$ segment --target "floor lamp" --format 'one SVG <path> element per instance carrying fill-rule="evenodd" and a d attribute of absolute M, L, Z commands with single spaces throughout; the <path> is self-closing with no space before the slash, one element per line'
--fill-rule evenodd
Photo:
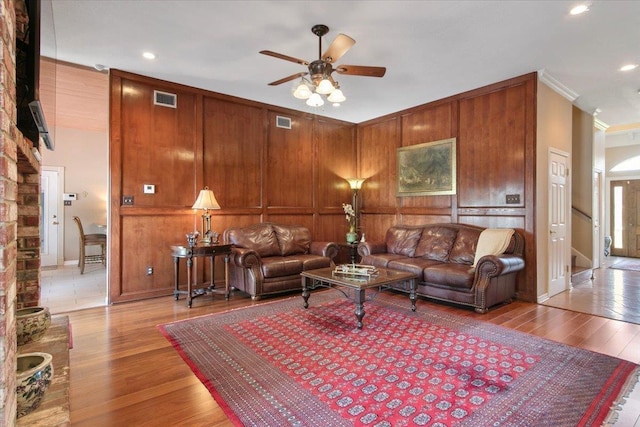
<path fill-rule="evenodd" d="M 352 205 L 355 213 L 355 217 L 356 233 L 359 229 L 359 214 L 358 197 L 358 193 L 362 186 L 366 178 L 346 178 L 353 193 L 352 198 Z"/>

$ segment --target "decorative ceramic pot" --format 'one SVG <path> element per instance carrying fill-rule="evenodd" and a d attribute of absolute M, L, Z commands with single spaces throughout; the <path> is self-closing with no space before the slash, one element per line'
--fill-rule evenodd
<path fill-rule="evenodd" d="M 349 232 L 347 233 L 346 234 L 346 241 L 349 243 L 353 243 L 357 242 L 358 239 L 357 234 L 356 232 Z"/>
<path fill-rule="evenodd" d="M 23 354 L 17 356 L 16 372 L 17 378 L 16 384 L 17 396 L 17 418 L 21 417 L 33 411 L 40 403 L 44 395 L 52 380 L 53 374 L 52 355 L 47 353 L 34 352 Z"/>
<path fill-rule="evenodd" d="M 18 346 L 40 339 L 45 333 L 51 322 L 51 315 L 48 307 L 31 307 L 17 310 L 16 319 L 17 344 Z"/>

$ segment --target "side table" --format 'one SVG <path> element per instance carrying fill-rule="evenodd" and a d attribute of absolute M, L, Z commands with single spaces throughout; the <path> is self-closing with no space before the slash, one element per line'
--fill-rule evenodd
<path fill-rule="evenodd" d="M 358 263 L 358 255 L 357 251 L 358 247 L 358 242 L 354 243 L 344 242 L 338 243 L 338 244 L 340 248 L 345 248 L 348 252 L 349 258 L 349 263 L 354 264 Z M 340 260 L 339 258 L 336 262 L 340 261 L 344 259 L 342 256 Z M 345 262 L 340 262 L 343 263 Z"/>
<path fill-rule="evenodd" d="M 197 245 L 192 247 L 179 245 L 171 246 L 172 254 L 174 261 L 174 286 L 175 284 L 174 297 L 177 301 L 180 294 L 186 294 L 187 298 L 187 307 L 191 308 L 193 298 L 209 293 L 220 292 L 215 287 L 215 257 L 223 255 L 225 264 L 225 286 L 224 291 L 225 299 L 228 300 L 230 293 L 229 288 L 228 265 L 230 257 L 232 245 L 210 244 L 212 245 Z M 193 258 L 206 258 L 210 258 L 211 281 L 208 287 L 202 288 L 196 288 L 197 285 L 194 280 L 193 269 Z M 181 258 L 185 258 L 187 266 L 187 291 L 179 290 L 179 264 Z"/>

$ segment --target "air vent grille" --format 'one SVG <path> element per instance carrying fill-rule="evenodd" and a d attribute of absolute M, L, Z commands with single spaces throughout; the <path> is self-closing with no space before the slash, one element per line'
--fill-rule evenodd
<path fill-rule="evenodd" d="M 175 94 L 154 90 L 154 105 L 164 106 L 166 107 L 177 108 L 177 95 Z"/>
<path fill-rule="evenodd" d="M 280 116 L 276 116 L 276 126 L 279 128 L 291 129 L 291 118 Z"/>

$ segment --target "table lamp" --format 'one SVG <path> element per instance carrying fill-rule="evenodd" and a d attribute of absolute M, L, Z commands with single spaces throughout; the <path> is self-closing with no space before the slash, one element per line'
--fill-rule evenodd
<path fill-rule="evenodd" d="M 205 210 L 202 216 L 202 221 L 203 237 L 200 242 L 206 244 L 217 244 L 219 235 L 218 233 L 211 231 L 210 226 L 211 216 L 208 210 L 213 209 L 220 209 L 220 206 L 216 199 L 214 194 L 206 185 L 203 190 L 201 190 L 195 202 L 191 208 L 196 210 L 199 209 Z"/>

